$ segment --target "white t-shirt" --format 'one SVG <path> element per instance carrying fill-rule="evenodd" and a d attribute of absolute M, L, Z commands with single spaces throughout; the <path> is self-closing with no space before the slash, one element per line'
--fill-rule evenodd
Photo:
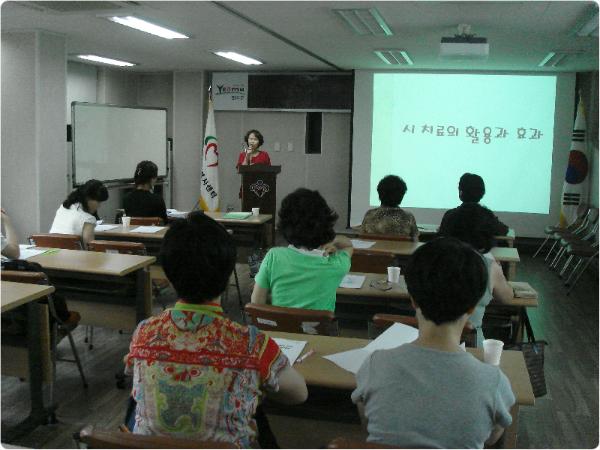
<path fill-rule="evenodd" d="M 68 209 L 60 205 L 57 211 L 49 233 L 68 234 L 73 234 L 82 236 L 83 227 L 85 223 L 89 223 L 95 226 L 96 222 L 96 218 L 83 210 L 80 203 L 75 203 Z"/>
<path fill-rule="evenodd" d="M 8 241 L 4 235 L 0 232 L 0 251 L 3 251 L 8 244 Z"/>

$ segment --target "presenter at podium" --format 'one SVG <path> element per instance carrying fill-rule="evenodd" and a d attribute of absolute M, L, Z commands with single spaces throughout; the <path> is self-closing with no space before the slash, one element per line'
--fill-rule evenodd
<path fill-rule="evenodd" d="M 255 165 L 260 164 L 270 166 L 271 164 L 270 158 L 267 152 L 259 149 L 264 144 L 264 139 L 261 133 L 257 130 L 250 130 L 245 134 L 244 139 L 245 144 L 244 149 L 240 154 L 238 160 L 237 169 L 241 165 Z"/>

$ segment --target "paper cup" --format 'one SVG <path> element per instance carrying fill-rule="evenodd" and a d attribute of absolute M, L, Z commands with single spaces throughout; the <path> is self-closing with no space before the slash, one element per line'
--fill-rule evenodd
<path fill-rule="evenodd" d="M 257 216 L 258 216 L 260 212 L 260 208 L 256 207 L 254 208 L 252 208 L 252 215 L 256 217 Z"/>
<path fill-rule="evenodd" d="M 131 217 L 129 216 L 124 216 L 121 218 L 123 227 L 128 228 L 130 225 Z"/>
<path fill-rule="evenodd" d="M 484 358 L 484 362 L 495 366 L 499 365 L 503 348 L 504 343 L 502 341 L 491 339 L 487 339 L 483 341 Z"/>
<path fill-rule="evenodd" d="M 387 268 L 388 274 L 388 282 L 393 283 L 399 283 L 400 277 L 400 268 L 398 267 L 389 267 Z"/>

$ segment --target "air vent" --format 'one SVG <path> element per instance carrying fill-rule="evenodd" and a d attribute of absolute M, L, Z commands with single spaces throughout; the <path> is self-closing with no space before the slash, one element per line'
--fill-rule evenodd
<path fill-rule="evenodd" d="M 17 3 L 23 6 L 42 11 L 61 13 L 74 13 L 89 12 L 110 11 L 121 10 L 124 8 L 130 8 L 139 6 L 139 3 L 133 1 L 129 2 L 92 1 L 36 1 L 28 2 L 22 1 Z"/>
<path fill-rule="evenodd" d="M 362 9 L 333 9 L 333 11 L 339 15 L 343 19 L 346 24 L 354 33 L 362 36 L 366 35 L 383 36 L 392 36 L 393 32 L 392 31 L 382 16 L 376 8 L 364 8 Z"/>
<path fill-rule="evenodd" d="M 373 52 L 383 61 L 387 64 L 394 65 L 413 65 L 413 61 L 405 50 L 399 49 L 378 49 Z"/>

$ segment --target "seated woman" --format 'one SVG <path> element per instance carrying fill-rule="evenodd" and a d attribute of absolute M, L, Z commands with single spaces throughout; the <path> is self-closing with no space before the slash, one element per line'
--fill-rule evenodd
<path fill-rule="evenodd" d="M 4 228 L 5 234 L 0 232 L 1 244 L 1 252 L 2 256 L 7 258 L 14 259 L 19 258 L 20 254 L 20 250 L 19 248 L 17 234 L 13 226 L 10 217 L 6 213 L 4 209 L 1 209 L 1 217 L 2 225 Z"/>
<path fill-rule="evenodd" d="M 158 174 L 158 168 L 156 164 L 151 161 L 141 161 L 137 166 L 134 174 L 135 190 L 125 196 L 123 203 L 126 215 L 137 217 L 161 217 L 166 224 L 167 220 L 166 206 L 163 198 L 159 195 L 153 193 L 154 186 L 157 180 Z"/>
<path fill-rule="evenodd" d="M 410 237 L 414 241 L 418 241 L 419 234 L 414 216 L 410 213 L 403 210 L 399 206 L 407 190 L 406 184 L 400 177 L 393 175 L 388 175 L 382 179 L 378 184 L 377 189 L 381 205 L 379 208 L 369 210 L 365 215 L 361 227 L 361 233 L 378 234 L 396 234 Z"/>
<path fill-rule="evenodd" d="M 514 297 L 512 288 L 504 276 L 501 265 L 496 261 L 490 251 L 495 242 L 494 237 L 496 230 L 496 217 L 489 209 L 477 203 L 465 203 L 444 221 L 439 230 L 439 236 L 453 237 L 469 244 L 483 256 L 489 275 L 489 282 L 486 290 L 476 306 L 474 312 L 469 319 L 469 323 L 478 330 L 478 343 L 482 337 L 481 329 L 482 321 L 486 307 L 493 298 L 502 303 L 510 300 Z"/>
<path fill-rule="evenodd" d="M 336 237 L 333 227 L 338 216 L 327 204 L 321 195 L 317 192 L 302 188 L 288 195 L 282 202 L 279 214 L 279 228 L 290 245 L 286 247 L 271 248 L 265 257 L 255 278 L 255 284 L 251 299 L 253 303 L 265 304 L 270 290 L 272 296 L 271 304 L 276 306 L 335 311 L 336 290 L 344 276 L 348 273 L 351 264 L 350 260 L 353 250 L 351 241 L 343 236 Z"/>
<path fill-rule="evenodd" d="M 108 192 L 105 186 L 98 180 L 93 179 L 80 186 L 69 194 L 67 198 L 58 209 L 51 227 L 49 233 L 68 234 L 75 234 L 81 236 L 84 249 L 86 249 L 89 242 L 94 239 L 94 232 L 96 223 L 99 218 L 97 214 L 97 210 L 102 202 L 108 200 Z"/>
<path fill-rule="evenodd" d="M 220 305 L 220 296 L 226 289 L 236 261 L 236 248 L 232 239 L 221 225 L 200 212 L 192 212 L 187 218 L 174 220 L 164 238 L 160 258 L 165 272 L 180 299 L 175 306 L 141 322 L 134 333 L 126 360 L 126 372 L 133 375 L 132 396 L 136 403 L 134 433 L 149 435 L 169 435 L 180 438 L 231 442 L 242 448 L 257 447 L 257 424 L 254 417 L 259 402 L 265 393 L 273 400 L 288 404 L 303 403 L 307 397 L 307 389 L 303 377 L 292 368 L 275 341 L 254 327 L 241 325 L 226 318 Z"/>

